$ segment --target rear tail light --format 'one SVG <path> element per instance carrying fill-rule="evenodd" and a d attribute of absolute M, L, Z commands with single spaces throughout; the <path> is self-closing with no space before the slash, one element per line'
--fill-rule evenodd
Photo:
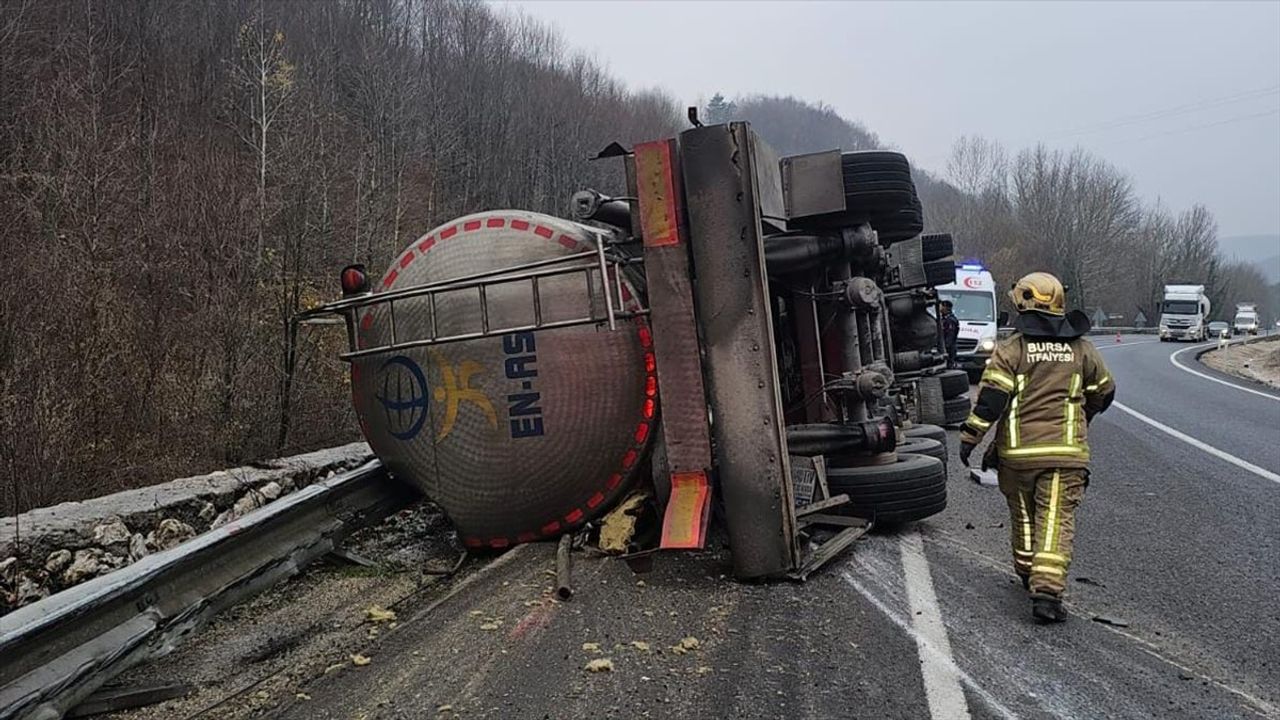
<path fill-rule="evenodd" d="M 343 295 L 348 296 L 368 292 L 369 285 L 364 265 L 360 264 L 346 266 L 340 273 L 340 282 Z"/>

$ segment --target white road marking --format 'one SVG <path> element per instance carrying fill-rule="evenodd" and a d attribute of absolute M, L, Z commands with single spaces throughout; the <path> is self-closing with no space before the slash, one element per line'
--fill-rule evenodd
<path fill-rule="evenodd" d="M 935 720 L 968 720 L 970 715 L 935 592 L 921 537 L 915 530 L 901 535 L 900 544 L 906 591 L 916 641 L 921 662 L 921 670 L 931 717 Z"/>
<path fill-rule="evenodd" d="M 1170 362 L 1176 367 L 1191 374 L 1216 383 L 1248 393 L 1280 402 L 1280 396 L 1245 387 L 1190 368 L 1180 362 L 1178 356 L 1191 350 L 1196 350 L 1214 345 L 1217 343 L 1207 343 L 1199 345 L 1195 345 L 1172 353 L 1169 357 Z M 1228 347 L 1239 343 L 1233 342 Z"/>
<path fill-rule="evenodd" d="M 1270 481 L 1280 484 L 1280 475 L 1246 461 L 1179 431 L 1141 413 L 1119 402 L 1113 402 L 1112 406 L 1134 417 L 1171 436 L 1238 467 Z"/>
<path fill-rule="evenodd" d="M 1006 720 L 1017 720 L 1019 716 L 1002 703 L 971 676 L 958 666 L 951 655 L 948 641 L 944 648 L 939 648 L 926 639 L 917 627 L 913 627 L 914 621 L 905 618 L 877 597 L 849 572 L 842 573 L 844 580 L 900 629 L 916 641 L 922 661 L 922 673 L 926 672 L 930 663 L 943 668 L 953 679 L 963 683 L 970 691 L 980 698 L 992 712 Z M 969 718 L 967 702 L 959 706 L 962 715 L 950 715 L 935 707 L 934 696 L 929 689 L 928 674 L 925 683 L 932 718 L 958 717 Z M 932 581 L 928 591 L 932 594 Z M 963 702 L 963 691 L 959 695 Z M 919 537 L 913 533 L 916 538 L 919 544 Z"/>

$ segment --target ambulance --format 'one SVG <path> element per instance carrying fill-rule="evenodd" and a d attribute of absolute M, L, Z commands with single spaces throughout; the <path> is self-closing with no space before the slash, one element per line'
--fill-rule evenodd
<path fill-rule="evenodd" d="M 984 369 L 995 347 L 998 335 L 996 285 L 991 273 L 980 263 L 966 262 L 957 265 L 955 283 L 937 286 L 939 301 L 951 301 L 959 323 L 959 333 L 957 341 L 957 365 L 968 372 L 975 382 Z"/>

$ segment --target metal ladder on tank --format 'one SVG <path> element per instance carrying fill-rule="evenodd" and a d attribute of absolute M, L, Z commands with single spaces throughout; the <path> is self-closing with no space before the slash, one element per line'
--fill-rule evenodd
<path fill-rule="evenodd" d="M 617 330 L 618 322 L 649 315 L 648 307 L 626 310 L 623 289 L 623 271 L 626 266 L 640 260 L 617 257 L 606 251 L 606 233 L 590 226 L 580 226 L 598 236 L 595 250 L 583 252 L 381 293 L 370 292 L 322 305 L 295 316 L 295 322 L 324 322 L 320 318 L 326 315 L 340 315 L 346 319 L 348 348 L 339 358 L 349 361 L 368 356 L 414 348 L 523 332 L 589 325 L 607 325 L 610 330 Z M 551 278 L 570 277 L 580 275 L 588 298 L 587 315 L 550 321 L 544 318 L 541 289 L 543 282 Z M 443 293 L 454 293 L 468 290 L 475 291 L 480 313 L 480 330 L 443 335 L 439 333 L 436 297 Z M 489 290 L 497 286 L 508 286 L 528 281 L 533 315 L 532 323 L 494 325 L 490 320 Z M 431 330 L 427 337 L 402 340 L 397 335 L 396 304 L 411 299 L 425 301 Z M 389 319 L 389 342 L 372 347 L 360 347 L 356 319 L 362 310 L 370 311 L 385 305 Z M 597 299 L 595 278 L 600 277 L 602 303 Z"/>

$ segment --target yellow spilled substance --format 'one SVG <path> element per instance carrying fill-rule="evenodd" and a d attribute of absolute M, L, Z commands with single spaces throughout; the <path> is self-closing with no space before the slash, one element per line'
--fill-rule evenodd
<path fill-rule="evenodd" d="M 645 502 L 651 496 L 647 491 L 639 490 L 633 492 L 602 519 L 599 537 L 599 549 L 611 553 L 625 553 L 636 529 L 637 516 Z"/>

